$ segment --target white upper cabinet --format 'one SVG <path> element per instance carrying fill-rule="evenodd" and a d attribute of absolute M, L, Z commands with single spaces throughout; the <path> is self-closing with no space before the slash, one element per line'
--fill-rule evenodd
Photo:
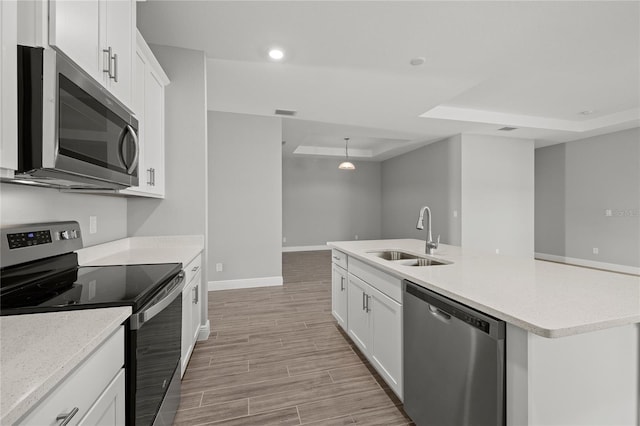
<path fill-rule="evenodd" d="M 138 168 L 139 181 L 138 186 L 121 191 L 122 194 L 160 198 L 164 198 L 165 189 L 164 126 L 164 88 L 169 82 L 168 78 L 160 66 L 147 44 L 138 31 L 137 38 L 135 61 L 135 75 L 133 87 L 133 109 L 139 122 L 139 136 L 140 154 Z"/>
<path fill-rule="evenodd" d="M 128 107 L 132 108 L 132 91 L 135 33 L 135 0 L 49 0 L 49 44 L 67 56 L 92 76 Z"/>
<path fill-rule="evenodd" d="M 17 35 L 17 3 L 0 1 L 0 172 L 3 176 L 7 174 L 12 174 L 17 167 L 17 65 L 16 53 Z"/>

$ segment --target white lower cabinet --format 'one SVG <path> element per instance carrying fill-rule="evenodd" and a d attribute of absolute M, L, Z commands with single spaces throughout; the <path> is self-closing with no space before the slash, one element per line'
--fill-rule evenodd
<path fill-rule="evenodd" d="M 348 273 L 348 335 L 360 349 L 399 398 L 403 400 L 402 369 L 402 304 L 386 295 L 371 285 L 351 273 Z M 391 285 L 401 286 L 400 280 L 395 280 Z"/>
<path fill-rule="evenodd" d="M 125 388 L 125 372 L 123 368 L 113 380 L 84 418 L 80 421 L 79 426 L 108 426 L 124 424 L 125 420 L 125 395 L 123 391 Z"/>
<path fill-rule="evenodd" d="M 182 298 L 182 333 L 181 356 L 181 376 L 183 376 L 194 348 L 200 330 L 201 316 L 201 301 L 202 279 L 201 266 L 202 258 L 200 253 L 197 257 L 184 268 L 185 274 L 185 279 L 187 283 L 183 291 Z"/>
<path fill-rule="evenodd" d="M 344 331 L 348 331 L 347 324 L 348 324 L 347 317 L 348 290 L 347 281 L 347 271 L 343 268 L 334 263 L 332 266 L 332 314 Z"/>
<path fill-rule="evenodd" d="M 124 350 L 124 327 L 120 326 L 118 330 L 76 369 L 52 390 L 50 394 L 37 404 L 33 409 L 17 422 L 18 425 L 110 425 L 114 426 L 125 425 L 125 395 Z"/>

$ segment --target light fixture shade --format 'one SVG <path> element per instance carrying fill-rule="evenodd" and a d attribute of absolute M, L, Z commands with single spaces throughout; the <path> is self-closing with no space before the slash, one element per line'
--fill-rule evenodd
<path fill-rule="evenodd" d="M 346 158 L 345 161 L 339 164 L 338 168 L 342 170 L 355 170 L 355 165 L 351 162 L 349 161 L 348 150 L 348 142 L 350 138 L 344 138 L 345 142 L 345 154 Z"/>

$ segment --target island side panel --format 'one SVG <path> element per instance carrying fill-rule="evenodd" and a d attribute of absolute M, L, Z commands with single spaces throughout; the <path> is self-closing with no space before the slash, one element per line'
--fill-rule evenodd
<path fill-rule="evenodd" d="M 530 424 L 528 418 L 529 393 L 528 392 L 529 381 L 528 376 L 528 345 L 529 333 L 525 330 L 508 323 L 506 325 L 506 372 L 505 370 L 506 384 L 505 388 L 506 394 L 506 426 L 527 426 Z"/>
<path fill-rule="evenodd" d="M 637 426 L 639 422 L 639 360 L 640 328 L 637 323 L 608 329 L 554 339 L 545 338 L 529 333 L 528 340 L 528 424 L 537 426 L 558 425 L 621 425 Z"/>

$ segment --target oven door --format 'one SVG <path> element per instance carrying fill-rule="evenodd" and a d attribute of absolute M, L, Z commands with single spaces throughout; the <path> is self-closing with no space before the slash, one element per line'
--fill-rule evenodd
<path fill-rule="evenodd" d="M 130 320 L 130 338 L 128 384 L 128 424 L 139 426 L 147 426 L 167 423 L 171 424 L 179 403 L 180 393 L 180 379 L 179 370 L 181 353 L 182 303 L 181 293 L 184 287 L 184 276 L 182 272 L 162 290 L 158 296 L 138 312 L 133 314 Z"/>

